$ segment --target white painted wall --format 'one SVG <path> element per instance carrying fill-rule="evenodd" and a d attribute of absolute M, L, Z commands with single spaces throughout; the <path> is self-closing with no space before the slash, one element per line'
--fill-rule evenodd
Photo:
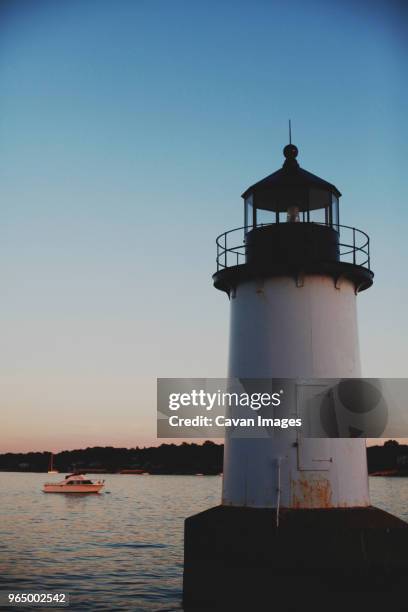
<path fill-rule="evenodd" d="M 292 278 L 280 277 L 242 283 L 231 298 L 229 377 L 260 378 L 319 378 L 360 377 L 360 366 L 355 292 L 351 282 L 344 279 L 336 289 L 333 279 L 325 276 L 306 276 L 301 287 Z M 366 453 L 364 440 L 337 439 L 307 440 L 301 438 L 295 429 L 278 430 L 269 438 L 242 439 L 234 437 L 226 431 L 222 504 L 258 507 L 276 507 L 278 498 L 278 477 L 280 476 L 280 507 L 344 507 L 369 505 Z"/>

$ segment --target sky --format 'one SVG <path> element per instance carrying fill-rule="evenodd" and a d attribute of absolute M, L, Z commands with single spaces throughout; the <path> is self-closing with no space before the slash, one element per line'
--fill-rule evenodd
<path fill-rule="evenodd" d="M 282 166 L 282 148 L 288 142 L 288 117 L 292 120 L 292 141 L 299 147 L 299 164 L 339 187 L 342 223 L 362 228 L 371 236 L 374 287 L 358 296 L 361 355 L 365 377 L 407 377 L 407 250 L 408 211 L 406 202 L 407 108 L 406 60 L 408 35 L 406 3 L 391 0 L 349 1 L 210 0 L 206 2 L 151 0 L 3 0 L 0 5 L 0 324 L 0 451 L 54 450 L 99 445 L 130 446 L 156 444 L 156 377 L 224 377 L 227 371 L 228 299 L 212 287 L 211 275 L 215 270 L 215 237 L 223 231 L 243 225 L 241 194 L 249 185 Z"/>

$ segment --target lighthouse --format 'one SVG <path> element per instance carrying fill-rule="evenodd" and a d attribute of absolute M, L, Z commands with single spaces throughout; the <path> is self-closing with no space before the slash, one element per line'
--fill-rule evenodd
<path fill-rule="evenodd" d="M 339 191 L 334 185 L 301 168 L 297 160 L 298 148 L 291 144 L 284 148 L 284 162 L 282 168 L 247 189 L 244 194 L 244 227 L 218 237 L 218 270 L 214 277 L 214 285 L 230 296 L 230 333 L 229 378 L 294 379 L 356 378 L 361 376 L 356 305 L 358 292 L 370 288 L 374 274 L 370 271 L 369 238 L 363 231 L 347 226 L 339 226 Z M 365 439 L 316 440 L 304 439 L 295 431 L 292 436 L 286 433 L 282 440 L 271 437 L 254 440 L 226 436 L 222 503 L 227 505 L 272 508 L 293 508 L 363 507 L 369 505 Z"/>
<path fill-rule="evenodd" d="M 370 505 L 365 440 L 360 438 L 310 439 L 293 429 L 263 437 L 240 437 L 227 429 L 225 436 L 223 480 L 221 505 L 187 519 L 185 530 L 184 602 L 186 607 L 213 606 L 263 605 L 273 591 L 285 597 L 288 609 L 295 609 L 306 602 L 315 604 L 335 587 L 340 593 L 357 592 L 368 596 L 373 568 L 383 576 L 393 566 L 393 576 L 408 572 L 401 541 L 407 542 L 406 523 Z M 244 204 L 242 228 L 227 231 L 217 238 L 217 269 L 213 276 L 214 287 L 228 295 L 230 315 L 228 379 L 355 379 L 361 377 L 357 316 L 358 294 L 372 287 L 374 275 L 370 263 L 370 242 L 367 233 L 343 222 L 339 202 L 341 194 L 335 185 L 302 168 L 299 164 L 297 147 L 291 143 L 283 148 L 283 167 L 246 189 L 242 196 Z M 296 413 L 297 405 L 288 405 L 287 410 Z M 339 585 L 339 572 L 347 583 Z"/>

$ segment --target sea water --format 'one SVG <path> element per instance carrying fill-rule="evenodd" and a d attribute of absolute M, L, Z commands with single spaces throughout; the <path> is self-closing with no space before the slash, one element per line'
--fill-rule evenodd
<path fill-rule="evenodd" d="M 181 610 L 183 549 L 183 523 L 185 518 L 220 503 L 221 477 L 212 476 L 103 475 L 106 481 L 104 492 L 98 495 L 67 495 L 42 493 L 43 482 L 59 479 L 58 475 L 0 472 L 0 589 L 5 590 L 34 591 L 63 591 L 70 594 L 70 610 L 99 610 L 150 611 Z M 372 503 L 408 521 L 408 478 L 370 478 Z"/>

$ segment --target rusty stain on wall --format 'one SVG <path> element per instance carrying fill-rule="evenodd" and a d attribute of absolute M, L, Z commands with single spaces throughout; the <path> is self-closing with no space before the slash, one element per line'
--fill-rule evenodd
<path fill-rule="evenodd" d="M 310 477 L 297 480 L 292 480 L 292 508 L 328 508 L 332 507 L 332 493 L 330 481 L 324 478 L 316 478 Z"/>

